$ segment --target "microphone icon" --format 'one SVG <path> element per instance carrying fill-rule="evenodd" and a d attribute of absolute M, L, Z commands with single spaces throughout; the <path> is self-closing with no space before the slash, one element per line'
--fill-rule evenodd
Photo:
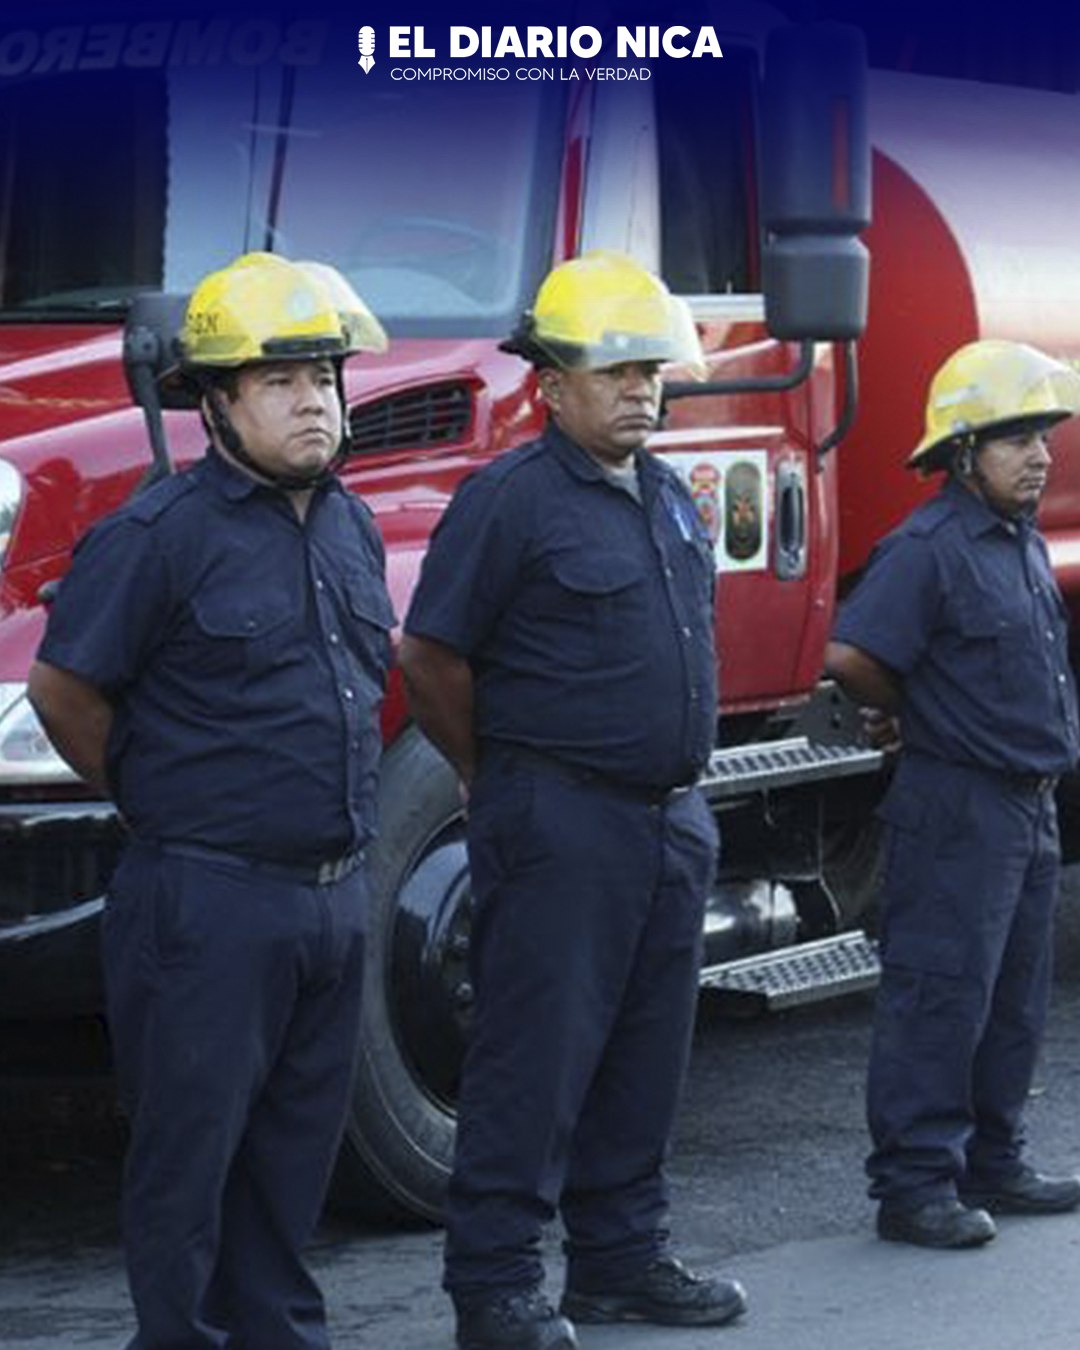
<path fill-rule="evenodd" d="M 358 63 L 367 74 L 374 64 L 373 54 L 375 50 L 375 34 L 372 26 L 364 26 L 359 29 L 358 36 L 358 48 L 360 55 Z"/>

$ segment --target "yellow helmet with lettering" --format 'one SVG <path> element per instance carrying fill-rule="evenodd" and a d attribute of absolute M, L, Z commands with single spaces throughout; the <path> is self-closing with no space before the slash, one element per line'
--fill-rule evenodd
<path fill-rule="evenodd" d="M 944 362 L 931 381 L 926 407 L 924 436 L 905 462 L 924 473 L 947 468 L 954 452 L 990 434 L 1008 435 L 1015 429 L 1048 428 L 1080 411 L 1080 372 L 1025 343 L 1003 340 L 980 340 L 961 347 Z"/>
<path fill-rule="evenodd" d="M 180 335 L 175 343 L 178 360 L 161 374 L 159 384 L 173 407 L 200 407 L 209 430 L 232 457 L 285 488 L 310 487 L 342 460 L 351 447 L 342 372 L 343 358 L 356 351 L 383 352 L 388 346 L 385 331 L 349 283 L 333 266 L 311 261 L 294 262 L 267 252 L 250 252 L 207 276 L 196 286 L 188 302 Z M 271 475 L 255 463 L 229 418 L 229 401 L 214 386 L 224 383 L 228 392 L 227 375 L 255 362 L 332 360 L 342 415 L 341 439 L 333 460 L 310 476 Z"/>
<path fill-rule="evenodd" d="M 535 365 L 588 370 L 641 361 L 680 362 L 702 373 L 705 359 L 687 302 L 671 295 L 664 283 L 629 256 L 610 250 L 595 250 L 555 267 L 541 284 L 532 309 L 524 314 L 515 333 L 500 346 L 524 357 Z"/>
<path fill-rule="evenodd" d="M 203 278 L 190 296 L 179 341 L 181 371 L 202 368 L 232 369 L 254 361 L 339 358 L 358 351 L 384 352 L 388 344 L 384 330 L 343 276 L 327 264 L 291 261 L 267 252 L 251 252 Z"/>

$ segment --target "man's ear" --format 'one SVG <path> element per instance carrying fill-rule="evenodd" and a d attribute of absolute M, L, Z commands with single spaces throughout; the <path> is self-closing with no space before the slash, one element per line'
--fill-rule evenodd
<path fill-rule="evenodd" d="M 552 411 L 556 411 L 559 405 L 562 383 L 561 372 L 553 367 L 547 367 L 538 371 L 537 378 L 541 398 Z"/>

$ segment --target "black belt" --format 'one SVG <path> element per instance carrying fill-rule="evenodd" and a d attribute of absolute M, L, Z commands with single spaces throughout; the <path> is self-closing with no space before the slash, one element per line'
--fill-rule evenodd
<path fill-rule="evenodd" d="M 289 863 L 255 858 L 226 850 L 194 843 L 165 841 L 151 845 L 167 856 L 176 856 L 217 863 L 269 877 L 305 885 L 330 885 L 347 877 L 364 862 L 364 851 L 358 849 L 321 862 L 301 863 Z"/>
<path fill-rule="evenodd" d="M 510 761 L 531 765 L 551 774 L 582 785 L 593 786 L 616 797 L 652 806 L 665 805 L 690 792 L 695 784 L 682 784 L 665 787 L 627 783 L 609 776 L 595 769 L 579 766 L 534 748 L 505 742 L 488 741 L 483 743 L 481 757 L 491 754 L 503 756 Z"/>

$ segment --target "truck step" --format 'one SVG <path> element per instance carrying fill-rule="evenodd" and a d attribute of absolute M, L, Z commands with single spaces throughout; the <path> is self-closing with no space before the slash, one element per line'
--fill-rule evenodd
<path fill-rule="evenodd" d="M 770 1009 L 781 1009 L 875 987 L 880 971 L 876 943 L 861 931 L 852 931 L 817 941 L 758 954 L 743 959 L 703 968 L 699 978 L 701 990 L 740 1000 L 750 1000 Z"/>
<path fill-rule="evenodd" d="M 753 746 L 714 751 L 699 783 L 707 798 L 713 800 L 825 779 L 877 772 L 882 762 L 882 752 L 854 744 L 813 744 L 805 736 L 780 741 L 763 743 Z"/>

